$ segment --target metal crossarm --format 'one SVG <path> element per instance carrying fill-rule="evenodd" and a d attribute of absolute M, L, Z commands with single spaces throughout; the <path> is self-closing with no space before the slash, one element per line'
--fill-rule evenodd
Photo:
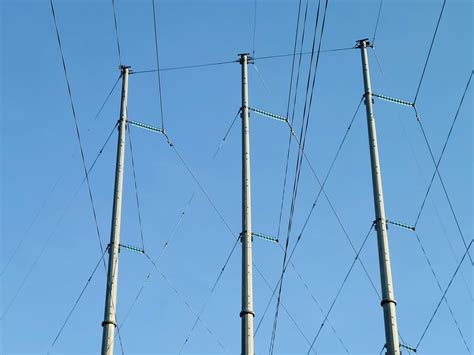
<path fill-rule="evenodd" d="M 142 249 L 131 245 L 123 244 L 119 244 L 120 247 L 128 250 L 136 252 L 142 254 L 143 254 L 146 252 Z"/>
<path fill-rule="evenodd" d="M 414 103 L 407 101 L 395 98 L 390 97 L 383 95 L 372 93 L 371 95 L 380 99 L 402 105 L 407 106 L 413 107 L 414 105 Z"/>
<path fill-rule="evenodd" d="M 264 116 L 272 118 L 280 121 L 287 122 L 288 122 L 288 119 L 285 117 L 281 116 L 268 112 L 258 109 L 248 107 L 249 110 Z"/>

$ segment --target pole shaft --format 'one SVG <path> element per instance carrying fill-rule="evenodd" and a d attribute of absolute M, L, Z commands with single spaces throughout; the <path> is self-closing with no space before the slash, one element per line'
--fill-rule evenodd
<path fill-rule="evenodd" d="M 381 304 L 383 308 L 386 340 L 387 355 L 400 355 L 397 320 L 396 316 L 394 292 L 389 251 L 386 219 L 385 214 L 381 172 L 378 149 L 374 114 L 368 58 L 367 55 L 367 46 L 371 44 L 366 40 L 362 40 L 357 42 L 361 50 L 365 92 L 365 102 L 367 117 L 371 165 L 376 222 L 379 261 L 382 293 L 382 300 Z"/>
<path fill-rule="evenodd" d="M 122 90 L 120 116 L 118 128 L 118 139 L 115 179 L 112 221 L 110 243 L 108 247 L 109 256 L 104 319 L 102 323 L 103 329 L 102 348 L 101 355 L 113 355 L 116 323 L 116 300 L 118 276 L 118 265 L 120 237 L 121 219 L 122 195 L 124 162 L 125 146 L 125 139 L 127 112 L 128 78 L 130 68 L 122 66 Z"/>
<path fill-rule="evenodd" d="M 248 79 L 247 66 L 249 59 L 248 54 L 241 54 L 240 62 L 242 66 L 242 107 L 241 111 L 242 123 L 242 232 L 241 236 L 242 248 L 242 310 L 240 314 L 242 327 L 242 338 L 241 351 L 242 355 L 254 355 L 254 326 L 252 271 L 252 253 L 251 206 L 250 158 L 249 133 L 248 94 Z"/>

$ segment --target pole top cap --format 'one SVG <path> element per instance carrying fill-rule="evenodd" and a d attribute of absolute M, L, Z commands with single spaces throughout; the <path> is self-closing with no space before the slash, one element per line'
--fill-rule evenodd
<path fill-rule="evenodd" d="M 119 68 L 122 73 L 125 69 L 131 69 L 131 66 L 121 65 L 120 64 Z"/>
<path fill-rule="evenodd" d="M 366 38 L 364 39 L 358 40 L 357 39 L 355 48 L 370 47 L 374 46 L 370 43 L 370 42 L 368 38 Z"/>
<path fill-rule="evenodd" d="M 240 57 L 240 58 L 238 62 L 243 63 L 245 56 L 246 58 L 246 60 L 248 64 L 249 64 L 253 63 L 253 59 L 250 55 L 250 53 L 241 53 L 237 55 Z"/>

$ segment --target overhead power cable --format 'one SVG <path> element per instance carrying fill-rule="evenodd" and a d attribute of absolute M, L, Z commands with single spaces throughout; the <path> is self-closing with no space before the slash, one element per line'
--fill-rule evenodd
<path fill-rule="evenodd" d="M 59 30 L 57 22 L 55 10 L 53 0 L 50 0 L 51 9 L 55 27 L 57 39 L 61 57 L 64 74 L 67 86 L 67 89 L 71 108 L 74 124 L 80 150 L 81 157 L 82 163 L 87 185 L 89 197 L 92 209 L 93 217 L 96 229 L 97 236 L 101 253 L 102 255 L 104 251 L 100 234 L 97 218 L 89 177 L 88 171 L 83 148 L 82 143 L 78 122 L 70 84 L 63 51 Z M 105 260 L 104 262 L 104 269 L 105 267 Z"/>
<path fill-rule="evenodd" d="M 252 53 L 252 57 L 254 57 L 255 53 L 256 34 L 257 20 L 257 0 L 254 0 L 254 8 L 253 27 L 253 34 Z"/>
<path fill-rule="evenodd" d="M 436 38 L 437 33 L 440 23 L 444 10 L 446 4 L 446 0 L 443 0 L 443 2 L 439 16 L 437 22 L 433 36 L 431 42 L 427 56 L 422 72 L 416 92 L 413 102 L 416 103 L 419 93 L 423 80 L 428 63 L 432 50 L 434 42 Z"/>
<path fill-rule="evenodd" d="M 99 117 L 102 112 L 102 111 L 109 99 L 113 93 L 116 87 L 122 76 L 122 74 L 120 73 L 113 86 L 106 97 L 99 109 L 95 116 L 94 115 L 94 120 L 95 120 Z"/>
<path fill-rule="evenodd" d="M 241 111 L 241 109 L 240 107 L 226 132 L 221 142 L 213 156 L 213 159 L 215 159 L 226 140 L 237 119 Z"/>
<path fill-rule="evenodd" d="M 290 210 L 290 215 L 288 223 L 287 235 L 281 275 L 281 280 L 279 288 L 276 307 L 269 353 L 273 354 L 274 350 L 277 326 L 278 322 L 279 307 L 281 300 L 284 274 L 289 242 L 291 233 L 293 216 L 295 208 L 302 163 L 304 150 L 309 122 L 315 84 L 323 36 L 327 12 L 328 0 L 325 0 L 324 11 L 321 28 L 318 49 L 316 56 L 314 71 L 308 105 L 307 104 L 309 90 L 312 71 L 313 55 L 311 55 L 310 64 L 306 88 L 306 91 L 300 135 L 301 148 L 298 152 L 293 188 L 292 199 Z M 319 0 L 318 4 L 315 23 L 312 49 L 313 54 L 314 52 L 319 19 L 321 2 Z"/>
<path fill-rule="evenodd" d="M 440 306 L 444 299 L 456 276 L 462 264 L 472 245 L 473 241 L 472 238 L 462 257 L 452 276 L 439 301 L 436 307 L 425 328 L 416 346 L 415 347 L 418 351 L 421 344 L 430 326 L 440 307 Z"/>

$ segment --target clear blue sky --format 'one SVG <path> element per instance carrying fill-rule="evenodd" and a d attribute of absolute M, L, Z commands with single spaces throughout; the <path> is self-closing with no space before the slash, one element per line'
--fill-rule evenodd
<path fill-rule="evenodd" d="M 3 1 L 1 5 L 1 224 L 1 270 L 21 240 L 25 240 L 2 277 L 1 311 L 2 315 L 49 237 L 49 242 L 1 324 L 1 353 L 45 354 L 100 256 L 96 232 L 82 167 L 49 1 Z M 163 137 L 134 128 L 132 136 L 146 251 L 156 258 L 191 196 L 196 193 L 180 226 L 158 264 L 162 272 L 194 310 L 200 310 L 235 241 Z M 162 72 L 163 111 L 167 132 L 237 236 L 241 228 L 241 194 L 240 125 L 236 125 L 215 160 L 211 159 L 240 103 L 240 65 L 226 65 Z M 93 118 L 120 73 L 111 1 L 55 1 L 56 11 L 87 161 L 90 165 L 118 118 L 120 95 L 116 89 L 97 121 Z M 242 1 L 157 1 L 160 65 L 164 68 L 237 59 L 237 53 L 253 51 L 254 0 Z M 416 105 L 437 159 L 472 69 L 473 6 L 470 0 L 449 0 L 446 6 Z M 374 92 L 409 100 L 413 100 L 443 1 L 387 1 L 383 3 L 375 47 L 384 75 L 380 71 L 372 49 L 369 53 Z M 387 218 L 413 225 L 434 166 L 411 108 L 375 100 Z M 363 92 L 360 52 L 350 50 L 321 54 L 306 147 L 306 151 L 319 175 L 323 178 Z M 153 274 L 121 331 L 125 354 L 177 353 L 196 318 L 158 272 Z M 391 226 L 389 234 L 400 333 L 408 345 L 415 346 L 442 295 L 413 233 Z M 355 256 L 326 200 L 321 199 L 294 255 L 294 264 L 325 312 Z M 374 217 L 365 114 L 361 109 L 325 189 L 357 249 L 360 245 Z M 253 228 L 256 232 L 277 235 L 288 133 L 284 123 L 251 116 L 251 141 Z M 384 343 L 382 307 L 361 267 L 357 264 L 328 319 L 351 353 L 378 354 Z M 240 248 L 236 249 L 202 316 L 214 336 L 199 323 L 183 351 L 191 353 L 220 353 L 217 337 L 229 352 L 240 353 Z M 466 241 L 472 240 L 473 113 L 471 85 L 439 168 Z M 440 184 L 436 178 L 417 230 L 444 290 L 465 250 Z M 58 354 L 96 354 L 100 350 L 106 275 L 101 265 L 52 351 Z M 116 1 L 117 21 L 123 62 L 137 71 L 156 68 L 151 1 Z M 379 1 L 329 1 L 322 49 L 352 47 L 359 38 L 373 37 Z M 257 1 L 255 56 L 292 53 L 298 1 Z M 250 106 L 285 115 L 292 57 L 255 61 L 259 74 L 250 66 Z M 91 183 L 103 245 L 109 240 L 116 144 L 115 134 L 91 174 Z M 283 288 L 282 301 L 309 340 L 313 338 L 324 318 L 295 272 L 289 268 Z M 159 126 L 160 115 L 156 73 L 131 75 L 129 87 L 129 119 Z M 444 302 L 419 348 L 419 354 L 458 354 L 468 353 Z M 124 317 L 151 266 L 146 257 L 123 249 L 120 255 L 118 320 Z M 459 326 L 472 350 L 472 265 L 466 259 L 446 296 Z M 141 246 L 129 149 L 127 148 L 123 208 L 122 243 Z M 280 275 L 283 254 L 276 244 L 254 239 L 254 262 L 272 286 Z M 309 346 L 285 312 L 281 309 L 275 349 L 279 353 L 305 353 Z M 319 188 L 306 163 L 302 172 L 291 241 L 292 245 Z M 361 257 L 376 286 L 380 287 L 376 239 L 373 231 Z M 255 323 L 259 322 L 271 292 L 262 278 L 254 271 Z M 319 354 L 345 352 L 327 324 L 314 346 Z M 274 301 L 255 339 L 257 354 L 268 351 L 275 305 Z M 305 51 L 310 50 L 317 2 L 310 1 Z M 304 88 L 298 90 L 297 126 L 301 123 Z M 309 56 L 305 56 L 300 79 L 307 82 Z M 296 150 L 292 150 L 289 179 L 292 185 Z M 289 200 L 285 204 L 282 231 L 287 228 Z"/>

